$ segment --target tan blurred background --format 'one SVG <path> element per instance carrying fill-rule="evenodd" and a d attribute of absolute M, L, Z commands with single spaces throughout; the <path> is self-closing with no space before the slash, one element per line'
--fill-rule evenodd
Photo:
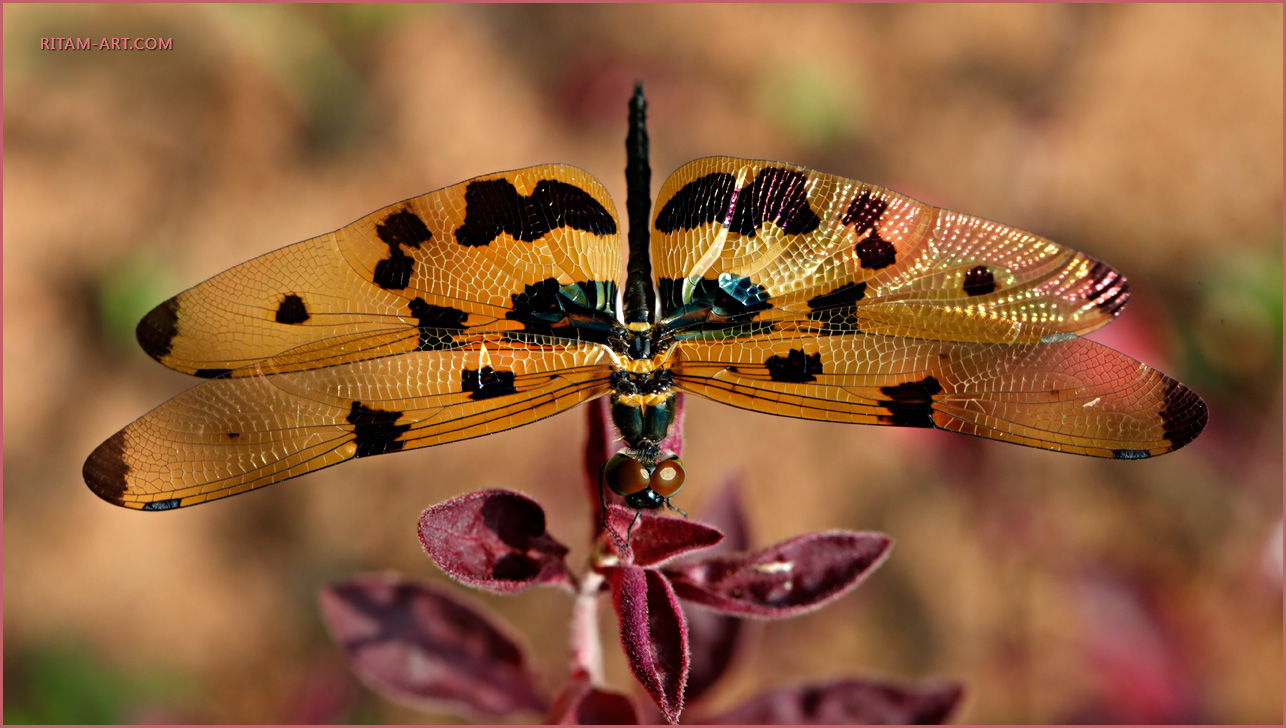
<path fill-rule="evenodd" d="M 1201 392 L 1212 410 L 1206 434 L 1181 452 L 1141 463 L 1095 461 L 932 432 L 846 427 L 771 418 L 696 401 L 688 407 L 686 509 L 695 511 L 728 473 L 742 473 L 756 542 L 827 528 L 882 530 L 897 540 L 891 559 L 857 592 L 807 617 L 767 624 L 712 702 L 716 708 L 785 681 L 856 675 L 961 679 L 968 691 L 960 722 L 1280 722 L 1282 718 L 1281 484 L 1282 472 L 1282 18 L 1280 6 L 255 6 L 4 6 L 4 685 L 6 722 L 412 722 L 457 720 L 398 708 L 356 685 L 316 614 L 315 590 L 359 571 L 391 569 L 443 583 L 414 535 L 420 509 L 464 491 L 504 485 L 538 497 L 579 569 L 589 528 L 580 474 L 582 411 L 488 438 L 345 465 L 241 497 L 160 515 L 112 508 L 86 490 L 79 469 L 91 448 L 133 419 L 194 382 L 147 359 L 132 338 L 137 318 L 165 298 L 251 256 L 336 228 L 388 203 L 489 172 L 558 160 L 600 176 L 623 209 L 625 106 L 633 78 L 648 82 L 655 189 L 683 161 L 712 154 L 781 159 L 885 185 L 940 205 L 1024 227 L 1107 260 L 1131 279 L 1134 299 L 1120 320 L 1094 337 L 1163 369 Z M 539 590 L 507 599 L 468 594 L 514 622 L 549 690 L 562 683 L 569 598 Z M 173 51 L 40 51 L 40 37 L 172 37 Z M 608 615 L 603 615 L 612 682 L 632 689 Z"/>

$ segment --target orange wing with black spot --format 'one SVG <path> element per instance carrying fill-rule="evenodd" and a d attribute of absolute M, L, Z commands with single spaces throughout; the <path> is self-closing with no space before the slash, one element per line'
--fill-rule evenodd
<path fill-rule="evenodd" d="M 118 505 L 153 510 L 180 507 L 239 493 L 353 458 L 438 444 L 501 431 L 545 417 L 608 391 L 612 359 L 603 343 L 615 317 L 621 250 L 614 206 L 601 184 L 582 170 L 564 165 L 547 165 L 481 177 L 392 205 L 335 232 L 288 246 L 230 269 L 156 307 L 139 326 L 138 338 L 148 353 L 170 368 L 212 379 L 161 405 L 103 443 L 85 462 L 84 477 L 96 494 Z"/>
<path fill-rule="evenodd" d="M 656 207 L 653 247 L 662 317 L 676 326 L 675 383 L 684 390 L 747 409 L 818 420 L 939 428 L 1058 451 L 1131 459 L 1166 453 L 1191 441 L 1206 424 L 1206 407 L 1197 395 L 1177 381 L 1104 346 L 1077 336 L 1106 324 L 1119 313 L 1129 296 L 1126 281 L 1106 264 L 1029 233 L 924 204 L 882 188 L 781 163 L 720 157 L 694 161 L 675 172 L 662 188 Z"/>
<path fill-rule="evenodd" d="M 203 377 L 252 375 L 251 365 L 292 349 L 341 336 L 416 327 L 452 339 L 469 330 L 504 331 L 525 329 L 519 318 L 523 301 L 538 305 L 562 287 L 579 286 L 588 307 L 611 312 L 620 273 L 621 249 L 614 205 L 599 181 L 581 169 L 565 165 L 546 165 L 483 176 L 388 206 L 334 232 L 291 245 L 238 265 L 164 302 L 145 317 L 137 331 L 142 348 L 167 367 Z M 337 362 L 392 353 L 383 346 L 364 352 L 351 348 L 337 353 Z M 305 369 L 333 363 L 315 358 L 296 362 Z"/>

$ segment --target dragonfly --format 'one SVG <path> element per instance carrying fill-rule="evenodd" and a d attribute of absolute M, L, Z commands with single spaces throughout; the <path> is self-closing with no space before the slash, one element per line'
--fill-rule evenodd
<path fill-rule="evenodd" d="M 550 164 L 485 175 L 388 206 L 339 229 L 254 258 L 168 299 L 145 316 L 135 332 L 144 351 L 166 367 L 206 379 L 134 421 L 93 450 L 82 471 L 89 488 L 106 501 L 127 508 L 160 511 L 221 499 L 358 458 L 448 443 L 523 426 L 603 395 L 625 446 L 602 467 L 605 484 L 635 510 L 668 507 L 686 477 L 682 462 L 662 446 L 673 425 L 680 391 L 756 412 L 831 422 L 938 429 L 1065 453 L 1135 461 L 1174 451 L 1195 439 L 1208 421 L 1205 402 L 1183 383 L 1083 336 L 1118 316 L 1130 295 L 1126 279 L 1109 265 L 1034 234 L 923 203 L 879 186 L 774 161 L 711 156 L 684 164 L 664 182 L 652 206 L 645 97 L 639 83 L 630 102 L 627 154 L 628 256 L 613 203 L 602 183 L 579 167 Z"/>

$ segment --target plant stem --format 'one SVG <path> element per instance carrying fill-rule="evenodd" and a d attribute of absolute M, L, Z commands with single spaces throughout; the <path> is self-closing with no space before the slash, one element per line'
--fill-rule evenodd
<path fill-rule="evenodd" d="M 581 582 L 573 603 L 570 636 L 572 656 L 571 675 L 573 680 L 588 680 L 593 686 L 603 685 L 604 673 L 602 651 L 599 637 L 598 614 L 599 593 L 604 580 L 603 576 L 591 568 Z"/>

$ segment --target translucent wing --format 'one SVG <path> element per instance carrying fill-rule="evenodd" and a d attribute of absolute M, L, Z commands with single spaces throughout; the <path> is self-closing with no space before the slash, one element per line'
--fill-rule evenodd
<path fill-rule="evenodd" d="M 1180 383 L 1103 346 L 1074 336 L 1104 325 L 1119 313 L 1129 295 L 1126 281 L 1107 265 L 1029 233 L 923 204 L 875 186 L 775 162 L 710 157 L 687 164 L 666 181 L 658 199 L 652 247 L 664 322 L 675 330 L 674 381 L 683 389 L 740 407 L 812 419 L 906 426 L 930 426 L 1056 450 L 1109 457 L 1136 458 L 1163 453 L 1186 444 L 1205 426 L 1205 403 Z"/>
<path fill-rule="evenodd" d="M 1193 392 L 1171 378 L 1106 347 L 1079 337 L 1060 338 L 1047 343 L 991 343 L 936 341 L 875 334 L 807 335 L 800 337 L 760 337 L 737 344 L 690 342 L 676 351 L 675 382 L 680 388 L 727 404 L 773 414 L 837 422 L 936 428 L 1047 449 L 1093 456 L 1135 459 L 1163 454 L 1191 442 L 1206 424 L 1206 407 Z"/>
<path fill-rule="evenodd" d="M 755 319 L 763 322 L 850 304 L 923 304 L 907 320 L 932 317 L 935 310 L 957 308 L 1079 334 L 1101 327 L 1118 314 L 1128 298 L 1127 282 L 1109 266 L 1040 237 L 996 223 L 929 206 L 884 188 L 782 163 L 716 157 L 697 160 L 680 168 L 667 180 L 658 196 L 652 254 L 661 294 L 663 319 L 694 301 L 723 297 L 724 308 L 760 310 Z M 970 327 L 954 321 L 958 340 L 970 337 Z"/>
<path fill-rule="evenodd" d="M 450 336 L 479 326 L 489 330 L 531 330 L 540 322 L 558 324 L 567 297 L 590 310 L 613 312 L 622 255 L 614 207 L 602 184 L 582 170 L 564 165 L 545 165 L 480 177 L 386 207 L 334 232 L 291 245 L 236 266 L 164 302 L 145 317 L 138 327 L 138 339 L 148 353 L 170 368 L 204 377 L 252 375 L 247 366 L 308 343 L 354 334 L 414 325 Z M 301 360 L 299 366 L 312 367 L 349 360 L 362 353 L 333 350 L 335 361 Z M 450 342 L 409 341 L 411 346 L 443 346 Z"/>
<path fill-rule="evenodd" d="M 462 348 L 446 351 L 419 351 L 383 358 L 365 358 L 321 368 L 307 368 L 312 361 L 341 359 L 348 350 L 370 351 L 399 341 L 408 345 L 421 336 L 418 328 L 372 334 L 356 334 L 310 345 L 194 387 L 154 409 L 99 446 L 85 463 L 84 478 L 94 492 L 116 505 L 160 511 L 226 497 L 354 458 L 428 446 L 489 434 L 536 421 L 608 391 L 611 361 L 605 347 L 538 336 L 528 337 L 526 344 L 507 341 L 504 337 L 474 337 Z"/>
<path fill-rule="evenodd" d="M 437 444 L 500 431 L 542 418 L 607 391 L 611 364 L 604 343 L 614 323 L 621 254 L 614 207 L 601 184 L 578 168 L 548 165 L 481 177 L 387 207 L 337 231 L 275 251 L 228 270 L 156 307 L 138 327 L 139 340 L 147 352 L 169 367 L 212 379 L 153 410 L 98 447 L 82 470 L 92 490 L 109 501 L 134 508 L 168 509 L 235 494 L 352 458 Z"/>

